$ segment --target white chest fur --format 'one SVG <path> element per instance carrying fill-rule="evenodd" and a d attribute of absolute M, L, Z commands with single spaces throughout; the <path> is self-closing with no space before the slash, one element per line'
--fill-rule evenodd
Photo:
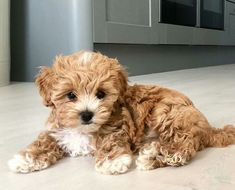
<path fill-rule="evenodd" d="M 92 137 L 88 135 L 82 134 L 78 129 L 74 128 L 68 129 L 70 128 L 65 128 L 67 129 L 62 129 L 58 130 L 51 134 L 52 137 L 54 137 L 63 150 L 71 156 L 74 157 L 81 155 L 88 155 L 95 150 L 91 143 Z"/>

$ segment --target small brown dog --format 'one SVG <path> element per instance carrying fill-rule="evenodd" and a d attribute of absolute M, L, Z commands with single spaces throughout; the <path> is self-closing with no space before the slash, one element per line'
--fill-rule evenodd
<path fill-rule="evenodd" d="M 57 56 L 54 64 L 51 68 L 47 67 L 42 67 L 40 72 L 36 79 L 37 84 L 45 105 L 51 107 L 51 112 L 47 124 L 47 129 L 39 135 L 38 139 L 16 155 L 9 163 L 10 169 L 16 172 L 26 173 L 44 169 L 55 163 L 60 159 L 67 155 L 73 156 L 84 155 L 94 155 L 96 160 L 95 169 L 104 174 L 118 174 L 126 172 L 130 167 L 133 160 L 133 154 L 138 153 L 136 161 L 137 168 L 141 170 L 148 170 L 160 167 L 185 165 L 199 151 L 206 147 L 222 147 L 235 143 L 235 128 L 229 125 L 221 129 L 212 128 L 205 117 L 198 111 L 190 100 L 182 94 L 173 90 L 158 86 L 135 85 L 131 86 L 127 84 L 127 74 L 123 68 L 116 59 L 109 58 L 99 53 L 87 52 L 79 52 L 69 56 Z"/>

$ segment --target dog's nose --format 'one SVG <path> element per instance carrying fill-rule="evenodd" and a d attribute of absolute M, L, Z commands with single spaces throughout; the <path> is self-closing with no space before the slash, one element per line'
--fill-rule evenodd
<path fill-rule="evenodd" d="M 85 112 L 81 112 L 80 115 L 82 120 L 86 123 L 88 123 L 92 118 L 94 114 L 92 113 L 94 112 L 87 111 L 83 111 Z"/>

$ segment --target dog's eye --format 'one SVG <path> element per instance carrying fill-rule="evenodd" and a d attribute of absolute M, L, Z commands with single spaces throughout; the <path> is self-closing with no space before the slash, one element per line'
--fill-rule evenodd
<path fill-rule="evenodd" d="M 98 90 L 96 94 L 96 96 L 99 100 L 100 99 L 104 98 L 106 94 L 105 93 L 104 91 L 100 90 Z"/>
<path fill-rule="evenodd" d="M 76 96 L 73 92 L 69 92 L 67 95 L 68 99 L 72 101 L 76 100 L 77 97 Z"/>

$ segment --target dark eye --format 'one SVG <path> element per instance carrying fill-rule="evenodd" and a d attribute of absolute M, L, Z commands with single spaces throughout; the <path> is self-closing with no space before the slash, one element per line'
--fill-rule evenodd
<path fill-rule="evenodd" d="M 104 91 L 100 90 L 98 90 L 96 94 L 96 96 L 99 100 L 100 99 L 104 98 L 106 94 L 105 93 Z"/>
<path fill-rule="evenodd" d="M 77 97 L 76 96 L 73 92 L 69 92 L 67 95 L 68 99 L 72 101 L 76 100 Z"/>

